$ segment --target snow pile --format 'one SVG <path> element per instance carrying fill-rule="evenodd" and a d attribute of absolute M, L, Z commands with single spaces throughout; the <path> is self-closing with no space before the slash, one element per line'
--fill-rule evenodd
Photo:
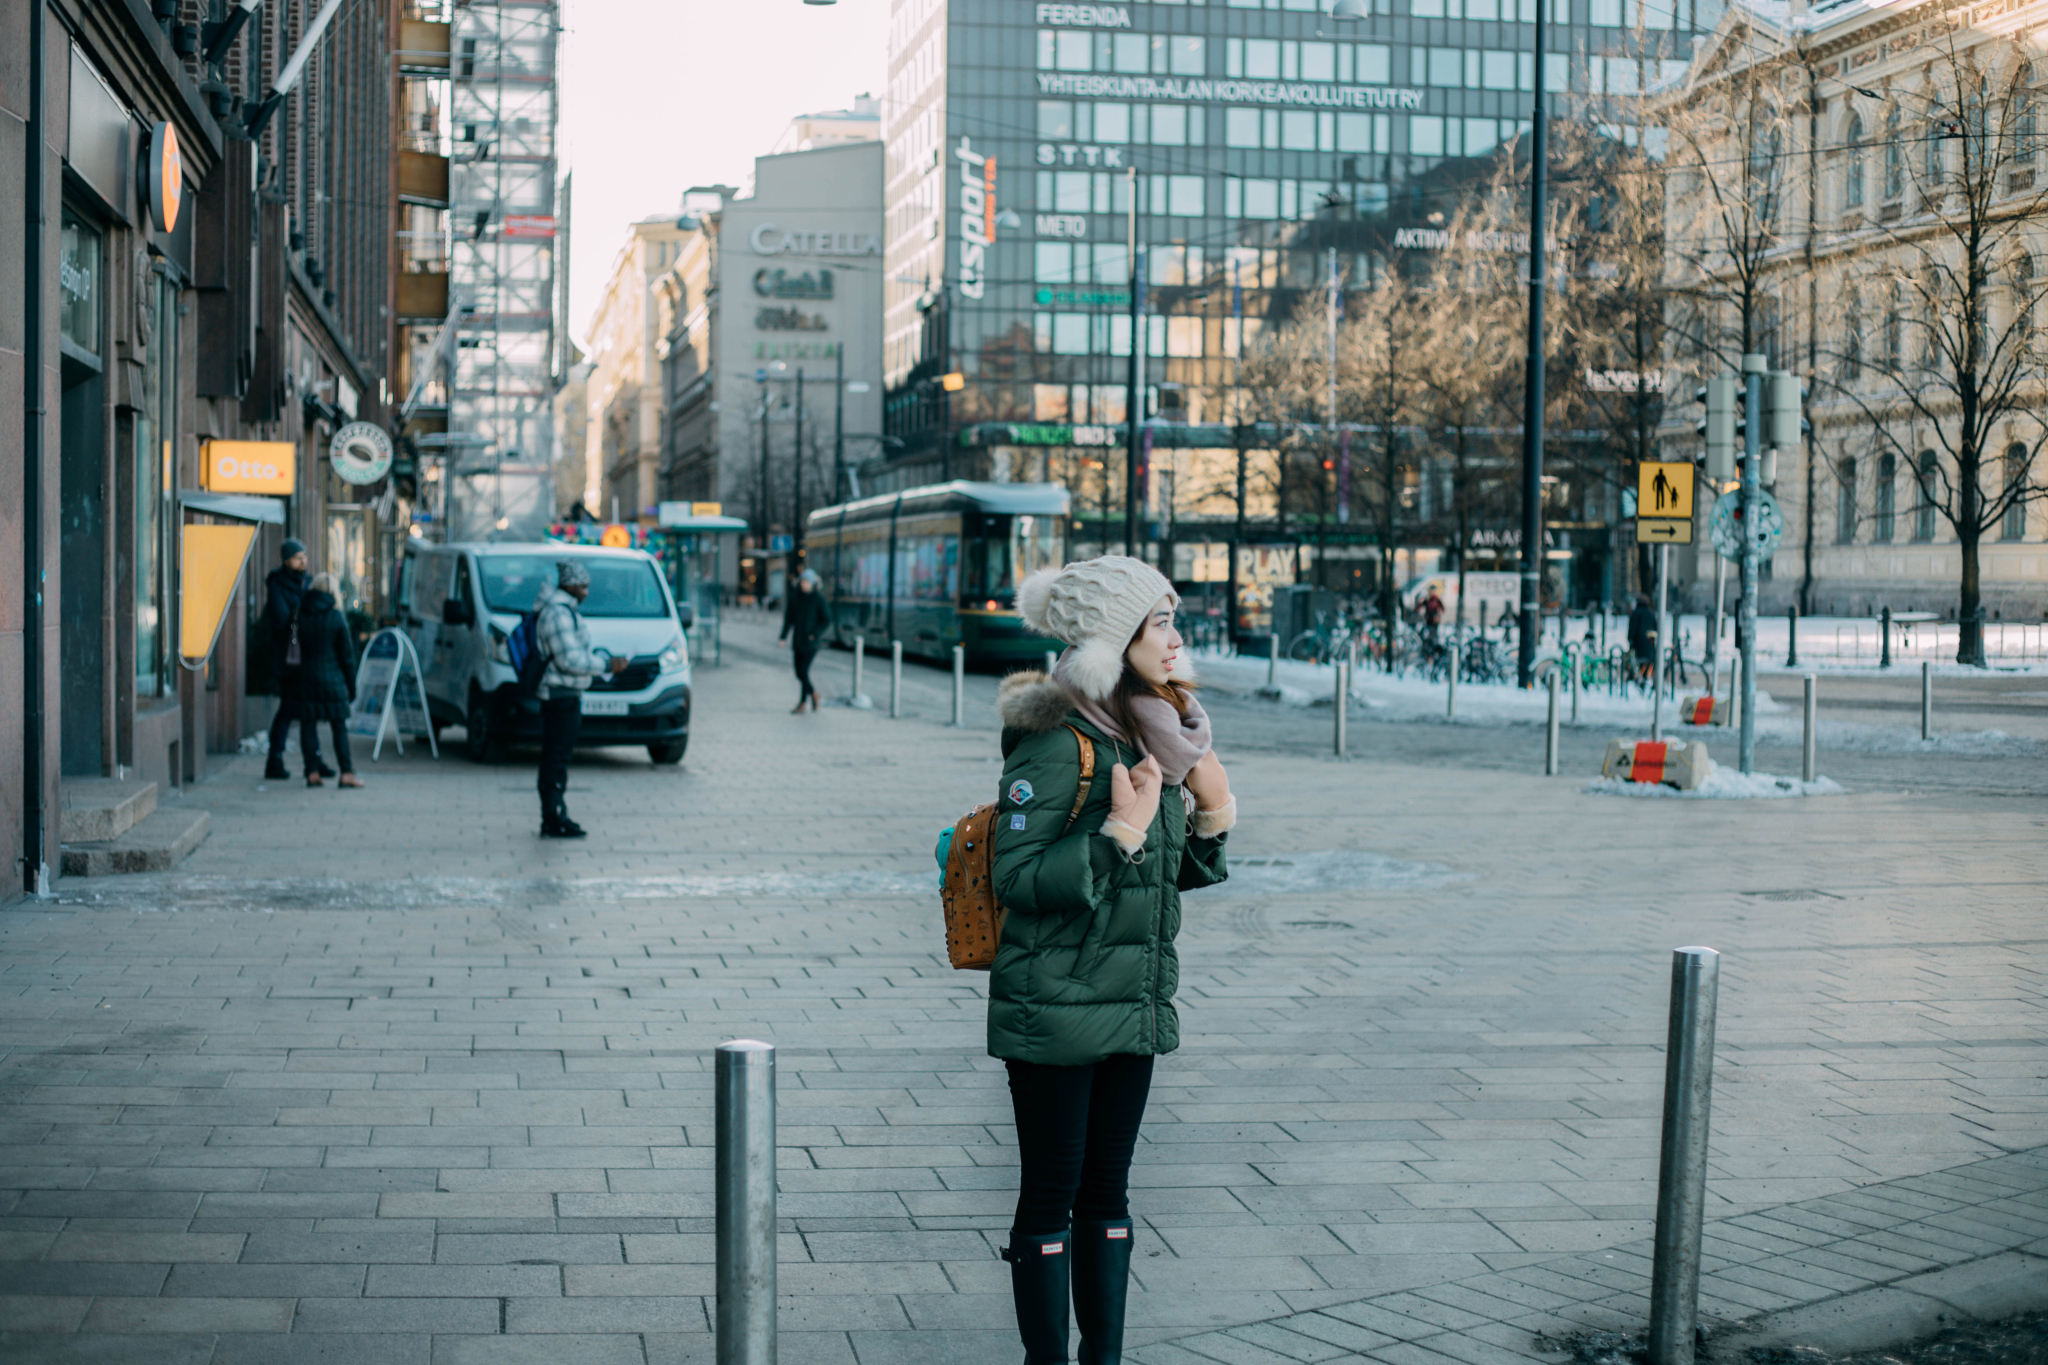
<path fill-rule="evenodd" d="M 1616 778 L 1598 778 L 1585 789 L 1589 793 L 1644 798 L 1724 800 L 1775 799 L 1843 794 L 1843 788 L 1831 779 L 1820 777 L 1812 782 L 1760 772 L 1745 775 L 1716 763 L 1698 788 L 1692 791 L 1681 791 L 1661 784 L 1639 783 Z"/>

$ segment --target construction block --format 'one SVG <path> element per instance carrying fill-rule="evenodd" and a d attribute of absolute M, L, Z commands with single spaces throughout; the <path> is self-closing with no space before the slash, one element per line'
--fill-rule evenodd
<path fill-rule="evenodd" d="M 1611 740 L 1602 765 L 1602 776 L 1627 781 L 1667 785 L 1683 791 L 1696 790 L 1714 767 L 1703 742 L 1666 742 Z"/>
<path fill-rule="evenodd" d="M 1724 725 L 1728 723 L 1729 706 L 1727 699 L 1709 696 L 1686 696 L 1682 700 L 1678 709 L 1682 723 L 1695 726 Z"/>

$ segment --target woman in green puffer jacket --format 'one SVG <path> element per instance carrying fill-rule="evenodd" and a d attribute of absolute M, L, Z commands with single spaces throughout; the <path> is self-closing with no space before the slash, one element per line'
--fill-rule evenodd
<path fill-rule="evenodd" d="M 989 1052 L 1006 1061 L 1018 1132 L 1021 1187 L 1006 1259 L 1028 1365 L 1067 1360 L 1069 1288 L 1086 1365 L 1120 1362 L 1132 1236 L 1126 1182 L 1156 1057 L 1178 1047 L 1176 951 L 1181 892 L 1225 880 L 1224 841 L 1236 812 L 1173 620 L 1179 598 L 1166 578 L 1141 560 L 1108 556 L 1033 574 L 1017 597 L 1027 625 L 1070 644 L 1051 677 L 1032 671 L 1006 678 L 999 696 L 1005 765 L 992 845 L 996 896 L 1008 911 L 990 980 Z M 1083 739 L 1093 755 L 1094 776 L 1083 780 Z"/>

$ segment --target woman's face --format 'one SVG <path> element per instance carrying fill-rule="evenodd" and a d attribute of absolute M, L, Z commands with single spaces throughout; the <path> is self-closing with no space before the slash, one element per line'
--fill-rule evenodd
<path fill-rule="evenodd" d="M 1163 686 L 1171 679 L 1183 642 L 1175 624 L 1174 600 L 1170 597 L 1162 597 L 1149 613 L 1137 638 L 1127 650 L 1126 658 L 1133 671 L 1146 682 Z"/>

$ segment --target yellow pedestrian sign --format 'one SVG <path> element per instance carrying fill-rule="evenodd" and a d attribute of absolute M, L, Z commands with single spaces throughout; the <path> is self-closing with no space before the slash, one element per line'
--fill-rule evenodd
<path fill-rule="evenodd" d="M 1664 519 L 1691 519 L 1693 515 L 1693 500 L 1695 468 L 1690 462 L 1644 462 L 1639 466 L 1638 517 Z"/>

